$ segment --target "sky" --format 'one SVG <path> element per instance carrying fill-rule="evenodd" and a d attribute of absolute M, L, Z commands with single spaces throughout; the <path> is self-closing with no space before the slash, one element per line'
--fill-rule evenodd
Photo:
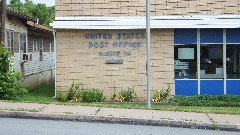
<path fill-rule="evenodd" d="M 38 3 L 42 3 L 47 5 L 48 6 L 54 6 L 55 4 L 55 0 L 30 0 L 34 3 L 37 4 Z M 24 0 L 20 0 L 24 3 L 26 1 Z M 10 0 L 6 0 L 7 2 L 8 4 Z"/>

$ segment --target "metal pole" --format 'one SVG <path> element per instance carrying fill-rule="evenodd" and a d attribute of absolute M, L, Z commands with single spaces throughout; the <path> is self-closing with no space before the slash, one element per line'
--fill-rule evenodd
<path fill-rule="evenodd" d="M 197 32 L 197 64 L 198 64 L 197 68 L 197 72 L 198 76 L 197 74 L 198 78 L 197 77 L 198 81 L 198 95 L 200 95 L 201 94 L 200 87 L 201 89 L 200 84 L 200 78 L 201 80 L 200 75 L 201 75 L 200 72 L 200 30 L 198 27 Z"/>
<path fill-rule="evenodd" d="M 224 75 L 224 94 L 226 94 L 226 86 L 227 72 L 226 67 L 227 69 L 226 64 L 226 29 L 223 29 L 223 61 Z"/>
<path fill-rule="evenodd" d="M 147 105 L 149 109 L 151 107 L 150 102 L 151 102 L 150 97 L 150 4 L 149 0 L 146 0 L 146 31 L 147 39 L 146 37 L 147 49 Z"/>
<path fill-rule="evenodd" d="M 1 0 L 1 37 L 0 42 L 3 41 L 1 42 L 5 43 L 5 26 L 6 12 L 6 0 Z"/>

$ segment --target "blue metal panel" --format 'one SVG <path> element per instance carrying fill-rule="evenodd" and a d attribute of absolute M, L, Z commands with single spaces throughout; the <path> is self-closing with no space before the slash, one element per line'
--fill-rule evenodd
<path fill-rule="evenodd" d="M 240 80 L 227 80 L 227 94 L 229 94 L 240 95 Z"/>
<path fill-rule="evenodd" d="M 196 44 L 197 42 L 197 29 L 175 29 L 174 32 L 174 44 Z"/>
<path fill-rule="evenodd" d="M 227 43 L 240 43 L 240 29 L 239 28 L 237 29 L 227 29 L 226 33 L 227 31 L 227 36 L 226 34 L 227 38 Z"/>
<path fill-rule="evenodd" d="M 223 29 L 200 29 L 200 34 L 201 38 L 200 42 L 203 43 L 223 43 Z"/>
<path fill-rule="evenodd" d="M 202 95 L 206 94 L 209 95 L 219 95 L 224 94 L 224 81 L 222 80 L 200 80 L 200 94 Z"/>
<path fill-rule="evenodd" d="M 191 96 L 199 94 L 198 93 L 198 81 L 196 80 L 175 80 L 175 95 Z"/>

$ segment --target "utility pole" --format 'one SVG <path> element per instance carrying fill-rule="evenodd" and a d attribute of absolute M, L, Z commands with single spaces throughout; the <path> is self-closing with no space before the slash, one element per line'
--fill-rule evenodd
<path fill-rule="evenodd" d="M 147 57 L 147 61 L 146 65 L 147 63 L 146 69 L 147 67 L 146 71 L 147 69 L 147 107 L 149 108 L 151 107 L 150 102 L 151 104 L 150 87 L 150 73 L 151 75 L 150 70 L 150 0 L 146 0 L 146 36 L 147 34 L 146 43 Z"/>
<path fill-rule="evenodd" d="M 5 40 L 5 27 L 6 13 L 6 0 L 1 0 L 1 35 L 0 42 L 3 42 L 4 44 Z"/>

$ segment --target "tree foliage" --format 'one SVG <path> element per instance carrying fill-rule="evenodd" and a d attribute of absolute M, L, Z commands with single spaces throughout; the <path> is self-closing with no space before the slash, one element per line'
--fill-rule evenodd
<path fill-rule="evenodd" d="M 8 8 L 17 12 L 22 13 L 26 15 L 34 18 L 39 20 L 39 24 L 46 25 L 44 26 L 50 27 L 49 24 L 49 23 L 53 22 L 55 15 L 55 7 L 53 6 L 46 6 L 46 4 L 40 4 L 42 3 L 35 4 L 30 0 L 25 0 L 25 3 L 22 3 L 21 0 L 10 0 L 10 2 L 8 6 Z"/>
<path fill-rule="evenodd" d="M 10 2 L 8 6 L 11 10 L 19 12 L 22 12 L 23 10 L 23 5 L 20 0 L 10 0 Z"/>
<path fill-rule="evenodd" d="M 20 80 L 21 82 L 21 75 L 19 72 L 15 71 L 12 65 L 12 61 L 13 61 L 11 53 L 4 47 L 3 43 L 1 43 L 0 46 L 0 83 L 0 99 L 13 99 L 16 97 L 21 96 L 27 93 L 26 89 L 24 89 L 21 85 Z"/>

